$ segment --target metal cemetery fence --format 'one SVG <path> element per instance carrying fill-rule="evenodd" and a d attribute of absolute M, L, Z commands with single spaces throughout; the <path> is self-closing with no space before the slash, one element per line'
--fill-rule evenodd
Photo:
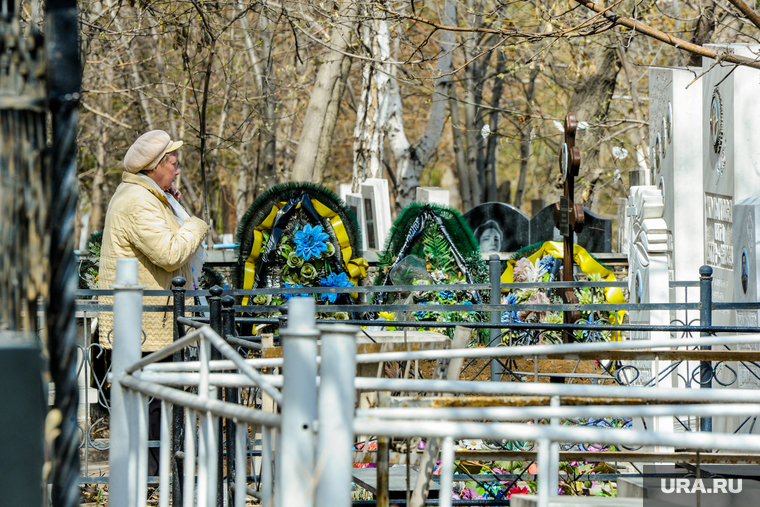
<path fill-rule="evenodd" d="M 699 282 L 677 282 L 676 287 L 700 285 L 701 302 L 669 304 L 583 305 L 583 310 L 675 310 L 687 312 L 682 324 L 663 326 L 628 325 L 500 323 L 501 312 L 531 309 L 538 311 L 581 310 L 580 305 L 425 305 L 319 305 L 319 312 L 490 311 L 490 322 L 447 323 L 404 320 L 383 323 L 355 318 L 345 322 L 315 320 L 314 298 L 291 298 L 286 317 L 262 319 L 238 316 L 251 307 L 235 305 L 232 296 L 247 294 L 348 292 L 366 294 L 381 291 L 450 290 L 452 286 L 428 286 L 272 289 L 244 291 L 186 291 L 176 279 L 174 291 L 144 291 L 135 285 L 136 271 L 124 270 L 131 260 L 123 260 L 119 267 L 119 282 L 114 288 L 115 339 L 111 372 L 109 506 L 144 505 L 148 482 L 146 462 L 149 445 L 147 435 L 147 400 L 152 397 L 162 402 L 158 505 L 244 505 L 247 495 L 266 505 L 349 506 L 353 461 L 369 454 L 352 451 L 358 435 L 378 437 L 377 505 L 388 505 L 387 476 L 389 460 L 408 463 L 411 455 L 390 451 L 390 438 L 427 438 L 427 451 L 415 458 L 421 467 L 418 483 L 408 495 L 414 503 L 423 497 L 421 482 L 430 481 L 439 446 L 441 454 L 440 505 L 450 505 L 458 439 L 479 438 L 497 442 L 526 441 L 537 443 L 537 450 L 516 449 L 511 455 L 538 459 L 538 502 L 542 506 L 557 489 L 560 452 L 572 451 L 578 443 L 602 442 L 624 446 L 658 446 L 698 450 L 694 453 L 612 452 L 609 459 L 643 462 L 673 459 L 689 460 L 710 449 L 733 452 L 730 460 L 754 462 L 746 453 L 760 451 L 760 437 L 709 432 L 711 417 L 740 416 L 745 418 L 736 431 L 753 427 L 760 408 L 760 392 L 746 389 L 711 389 L 714 368 L 726 361 L 739 361 L 754 376 L 759 351 L 729 350 L 727 345 L 756 346 L 760 336 L 713 336 L 719 332 L 756 333 L 756 329 L 711 326 L 713 310 L 760 308 L 760 304 L 713 303 L 711 297 L 709 268 L 703 270 Z M 491 343 L 500 344 L 503 329 L 514 333 L 521 346 L 356 354 L 357 325 L 408 328 L 465 326 L 490 329 Z M 602 375 L 590 376 L 592 384 L 537 384 L 539 358 L 601 359 Z M 700 417 L 702 432 L 689 431 L 691 424 L 675 418 L 687 431 L 678 433 L 559 424 L 579 418 L 647 418 L 667 416 Z M 139 348 L 141 311 L 174 311 L 175 315 L 175 344 L 142 358 Z M 684 381 L 690 389 L 652 389 L 678 371 L 676 367 L 655 372 L 656 378 L 640 386 L 630 385 L 637 368 L 613 363 L 632 359 L 698 362 Z M 440 359 L 441 365 L 432 379 L 355 378 L 357 364 L 407 362 Z M 236 323 L 279 325 L 283 357 L 246 359 L 238 351 L 263 348 L 257 337 L 236 336 Z M 504 374 L 516 382 L 460 381 L 457 358 L 490 360 L 492 381 Z M 597 341 L 600 332 L 675 331 L 682 338 L 611 342 Z M 567 333 L 581 332 L 590 343 L 551 345 L 534 344 L 546 329 Z M 468 400 L 488 396 L 527 400 L 548 406 L 469 406 Z M 499 301 L 502 288 L 524 287 L 528 284 L 500 284 L 494 275 L 491 284 L 456 285 L 456 289 L 489 291 L 492 302 Z M 358 392 L 388 392 L 407 394 L 381 397 L 376 407 L 354 410 Z M 560 282 L 529 285 L 544 288 L 626 286 L 620 282 Z M 173 306 L 142 307 L 142 294 L 175 296 Z M 515 370 L 514 359 L 532 358 L 537 369 L 531 374 Z M 187 295 L 210 295 L 208 306 L 184 306 Z M 92 428 L 84 422 L 84 447 L 104 444 L 89 437 Z M 77 310 L 104 311 L 112 308 L 80 302 Z M 103 379 L 96 381 L 99 402 L 107 406 Z M 724 455 L 702 456 L 702 463 L 720 461 Z M 189 319 L 185 312 L 207 312 L 208 317 Z M 700 325 L 692 325 L 688 312 L 699 312 Z M 105 478 L 82 477 L 81 482 L 105 482 Z M 256 307 L 256 311 L 277 312 L 279 307 Z M 79 291 L 83 298 L 105 291 Z M 503 498 L 492 498 L 490 504 L 505 505 Z M 491 270 L 498 274 L 499 262 L 492 259 Z M 549 424 L 527 424 L 531 420 L 546 420 Z M 475 453 L 487 459 L 489 451 L 480 451 Z M 603 378 L 617 385 L 604 385 Z"/>

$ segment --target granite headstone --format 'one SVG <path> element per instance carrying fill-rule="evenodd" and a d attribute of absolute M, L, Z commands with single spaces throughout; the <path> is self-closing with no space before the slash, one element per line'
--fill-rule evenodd
<path fill-rule="evenodd" d="M 530 244 L 530 220 L 528 216 L 518 209 L 510 205 L 502 203 L 485 203 L 473 208 L 464 215 L 464 219 L 473 231 L 480 247 L 481 252 L 513 252 Z"/>
<path fill-rule="evenodd" d="M 582 232 L 576 236 L 575 243 L 581 246 L 590 252 L 599 253 L 608 253 L 612 251 L 612 220 L 604 218 L 593 213 L 589 209 L 584 208 L 585 221 Z M 540 210 L 530 221 L 530 244 L 548 241 L 563 241 L 554 223 L 554 203 Z"/>

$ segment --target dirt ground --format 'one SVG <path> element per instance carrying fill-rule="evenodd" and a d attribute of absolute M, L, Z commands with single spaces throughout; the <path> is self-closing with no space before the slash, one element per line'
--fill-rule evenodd
<path fill-rule="evenodd" d="M 581 361 L 573 360 L 538 360 L 538 382 L 549 383 L 551 376 L 544 376 L 540 374 L 553 374 L 557 383 L 561 378 L 566 384 L 569 377 L 560 374 L 604 374 L 603 369 L 590 360 Z M 459 380 L 469 380 L 486 381 L 490 380 L 490 360 L 481 359 L 465 360 Z M 517 377 L 526 382 L 534 382 L 535 362 L 531 359 L 521 359 L 508 364 L 512 372 L 528 375 L 509 375 L 506 369 L 501 381 L 517 381 Z M 422 361 L 419 366 L 423 377 L 427 379 L 432 378 L 435 365 L 435 361 Z M 588 384 L 592 381 L 588 378 L 573 378 L 572 383 Z M 386 366 L 386 376 L 394 376 L 396 369 Z"/>

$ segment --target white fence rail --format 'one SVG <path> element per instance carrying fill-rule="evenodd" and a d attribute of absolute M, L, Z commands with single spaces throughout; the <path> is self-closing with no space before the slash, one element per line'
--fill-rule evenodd
<path fill-rule="evenodd" d="M 760 436 L 701 432 L 669 432 L 560 426 L 559 419 L 579 417 L 627 417 L 676 415 L 709 416 L 760 415 L 760 391 L 731 389 L 657 389 L 621 386 L 432 380 L 355 378 L 357 362 L 403 361 L 434 358 L 535 356 L 560 352 L 628 350 L 645 347 L 639 343 L 610 343 L 372 354 L 356 358 L 356 327 L 342 324 L 315 326 L 314 298 L 290 298 L 288 327 L 281 330 L 283 359 L 245 359 L 206 325 L 167 348 L 141 359 L 140 336 L 142 288 L 136 285 L 136 260 L 119 260 L 114 303 L 115 325 L 112 400 L 110 506 L 119 507 L 143 506 L 147 488 L 147 409 L 149 397 L 162 399 L 159 490 L 160 506 L 168 507 L 170 499 L 170 412 L 175 405 L 185 409 L 184 507 L 217 505 L 222 481 L 218 479 L 219 417 L 236 421 L 236 474 L 230 474 L 221 497 L 225 505 L 243 507 L 247 493 L 258 498 L 265 507 L 347 507 L 351 504 L 352 462 L 355 435 L 441 438 L 440 506 L 451 505 L 455 439 L 472 438 L 533 440 L 538 444 L 539 506 L 545 506 L 557 490 L 560 442 L 604 442 L 623 445 L 653 445 L 702 450 L 760 452 Z M 486 394 L 551 397 L 550 407 L 416 408 L 384 407 L 356 410 L 354 403 L 358 390 L 429 393 Z M 280 415 L 215 399 L 217 388 L 257 386 L 280 406 Z M 263 462 L 260 491 L 251 491 L 246 483 L 247 437 L 251 428 L 261 428 Z M 760 343 L 760 335 L 680 339 L 677 345 Z M 199 346 L 199 361 L 184 363 L 155 363 L 179 348 L 194 344 Z M 610 400 L 627 400 L 626 404 L 587 406 L 560 406 L 563 396 Z M 650 341 L 646 350 L 656 347 L 671 350 L 675 344 L 671 341 Z M 263 375 L 259 368 L 282 366 L 284 375 Z M 212 345 L 225 357 L 222 361 L 209 361 Z M 551 422 L 545 425 L 527 423 L 544 417 Z M 197 395 L 176 387 L 197 387 Z"/>

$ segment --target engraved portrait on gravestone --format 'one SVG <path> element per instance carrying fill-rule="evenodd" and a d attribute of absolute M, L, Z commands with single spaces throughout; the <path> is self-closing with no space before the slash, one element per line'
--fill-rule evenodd
<path fill-rule="evenodd" d="M 463 217 L 472 231 L 481 252 L 513 252 L 530 244 L 530 220 L 522 211 L 508 204 L 491 202 L 482 204 L 473 208 L 463 215 Z"/>
<path fill-rule="evenodd" d="M 498 224 L 493 220 L 488 220 L 474 231 L 475 238 L 478 242 L 479 246 L 481 252 L 497 252 L 501 251 L 502 237 L 502 231 Z"/>

